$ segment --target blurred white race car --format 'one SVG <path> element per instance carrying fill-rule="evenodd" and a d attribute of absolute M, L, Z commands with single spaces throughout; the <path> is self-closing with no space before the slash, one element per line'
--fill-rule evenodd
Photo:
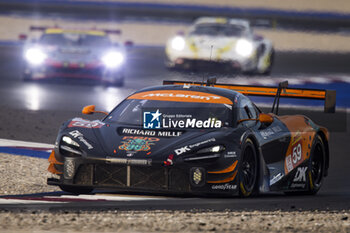
<path fill-rule="evenodd" d="M 203 63 L 223 63 L 244 73 L 269 74 L 273 64 L 274 50 L 271 42 L 263 37 L 254 34 L 247 20 L 209 17 L 203 17 L 196 20 L 187 33 L 180 33 L 167 41 L 166 48 L 167 59 L 166 64 L 168 68 L 183 68 L 187 69 L 192 68 L 198 64 Z"/>

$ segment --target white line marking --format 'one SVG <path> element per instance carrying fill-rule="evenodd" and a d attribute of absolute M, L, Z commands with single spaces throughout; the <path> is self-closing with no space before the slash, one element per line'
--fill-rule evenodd
<path fill-rule="evenodd" d="M 45 198 L 55 198 L 59 199 L 61 198 L 74 199 L 93 200 L 97 200 L 116 201 L 135 201 L 154 200 L 160 200 L 174 199 L 176 198 L 161 197 L 157 197 L 133 196 L 129 196 L 109 195 L 102 195 L 96 194 L 98 195 L 77 195 L 79 196 L 64 195 L 57 197 L 48 196 Z"/>
<path fill-rule="evenodd" d="M 42 143 L 30 142 L 22 141 L 18 140 L 0 139 L 0 146 L 3 147 L 27 147 L 38 148 L 43 149 L 41 148 L 47 149 L 45 148 L 52 149 L 54 148 L 54 145 Z"/>
<path fill-rule="evenodd" d="M 64 202 L 54 201 L 49 201 L 35 200 L 31 200 L 15 199 L 6 199 L 0 198 L 0 204 L 23 204 L 40 203 L 62 203 Z"/>

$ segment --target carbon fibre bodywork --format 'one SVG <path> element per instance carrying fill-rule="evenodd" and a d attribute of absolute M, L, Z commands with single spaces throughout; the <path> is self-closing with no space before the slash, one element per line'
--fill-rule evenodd
<path fill-rule="evenodd" d="M 302 115 L 290 116 L 277 116 L 273 114 L 268 114 L 274 120 L 270 123 L 264 123 L 255 119 L 262 113 L 247 97 L 235 91 L 212 87 L 168 85 L 148 88 L 138 91 L 127 98 L 102 120 L 91 121 L 75 118 L 64 123 L 59 131 L 54 150 L 49 158 L 50 164 L 49 171 L 57 176 L 48 179 L 48 184 L 67 187 L 84 188 L 106 188 L 131 191 L 206 194 L 224 194 L 233 195 L 245 192 L 241 185 L 242 179 L 239 175 L 242 171 L 242 149 L 248 140 L 253 143 L 258 159 L 256 190 L 263 194 L 272 191 L 299 191 L 308 190 L 312 185 L 310 156 L 316 138 L 321 138 L 325 149 L 325 172 L 321 174 L 326 177 L 329 164 L 328 139 L 328 131 L 324 128 L 318 126 L 308 118 Z M 141 125 L 137 126 L 118 122 L 112 120 L 119 108 L 124 108 L 124 103 L 135 100 L 170 101 L 174 106 L 180 103 L 195 101 L 204 102 L 204 106 L 215 103 L 227 106 L 233 112 L 230 116 L 230 124 L 215 128 L 157 128 L 147 129 Z M 242 121 L 245 113 L 251 119 Z"/>

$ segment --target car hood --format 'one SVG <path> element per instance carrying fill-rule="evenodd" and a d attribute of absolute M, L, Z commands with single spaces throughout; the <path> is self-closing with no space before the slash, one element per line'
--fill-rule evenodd
<path fill-rule="evenodd" d="M 100 58 L 105 50 L 107 50 L 108 49 L 103 50 L 102 48 L 95 48 L 84 46 L 45 46 L 43 47 L 49 58 L 54 60 L 68 62 L 66 61 L 81 62 L 88 60 L 96 60 Z"/>
<path fill-rule="evenodd" d="M 228 46 L 233 47 L 236 43 L 239 38 L 240 40 L 240 37 L 227 37 L 209 36 L 189 36 L 187 39 L 188 42 L 193 45 L 199 48 L 205 49 L 209 49 L 213 48 L 214 50 L 221 49 L 222 49 Z"/>

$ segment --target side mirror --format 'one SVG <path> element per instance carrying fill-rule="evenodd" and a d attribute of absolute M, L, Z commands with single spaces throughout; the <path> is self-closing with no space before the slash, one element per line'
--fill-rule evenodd
<path fill-rule="evenodd" d="M 95 112 L 95 105 L 87 105 L 89 106 L 85 106 L 82 111 L 82 113 L 87 115 L 92 114 Z"/>
<path fill-rule="evenodd" d="M 271 124 L 273 121 L 273 117 L 271 115 L 263 113 L 260 113 L 259 116 L 259 121 L 262 123 L 267 124 Z"/>
<path fill-rule="evenodd" d="M 18 38 L 20 41 L 24 41 L 27 40 L 28 36 L 25 34 L 19 34 Z"/>
<path fill-rule="evenodd" d="M 87 105 L 89 106 L 85 106 L 82 111 L 82 113 L 87 115 L 95 113 L 102 113 L 106 115 L 108 115 L 108 113 L 103 111 L 96 111 L 95 109 L 95 105 Z"/>

